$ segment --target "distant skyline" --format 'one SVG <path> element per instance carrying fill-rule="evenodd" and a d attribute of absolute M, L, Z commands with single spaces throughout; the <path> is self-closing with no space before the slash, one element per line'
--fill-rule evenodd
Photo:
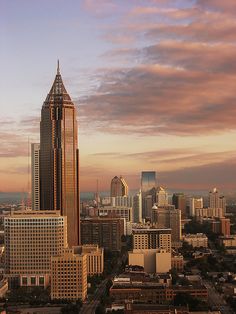
<path fill-rule="evenodd" d="M 209 190 L 216 186 L 220 190 L 236 190 L 236 92 L 236 68 L 235 64 L 236 46 L 236 0 L 133 0 L 129 1 L 93 0 L 48 0 L 34 1 L 0 0 L 0 36 L 1 40 L 0 61 L 1 70 L 0 83 L 1 88 L 0 99 L 1 110 L 0 119 L 0 192 L 26 191 L 28 187 L 28 136 L 31 142 L 39 142 L 39 127 L 41 107 L 52 85 L 55 76 L 57 59 L 60 59 L 61 72 L 66 89 L 78 107 L 81 192 L 95 191 L 98 178 L 100 191 L 109 190 L 111 180 L 115 175 L 124 177 L 131 190 L 139 188 L 141 171 L 156 171 L 158 184 L 170 189 Z"/>

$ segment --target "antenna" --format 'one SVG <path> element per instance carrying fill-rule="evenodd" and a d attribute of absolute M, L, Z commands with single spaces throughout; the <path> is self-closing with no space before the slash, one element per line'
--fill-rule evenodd
<path fill-rule="evenodd" d="M 59 58 L 57 61 L 57 75 L 61 74 L 60 73 L 60 69 Z"/>

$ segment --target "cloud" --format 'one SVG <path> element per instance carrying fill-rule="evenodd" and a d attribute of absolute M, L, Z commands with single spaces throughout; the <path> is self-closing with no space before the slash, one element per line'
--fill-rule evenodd
<path fill-rule="evenodd" d="M 93 127 L 103 132 L 146 135 L 167 134 L 183 135 L 219 133 L 228 130 L 235 130 L 235 124 L 234 117 L 236 112 L 235 101 L 236 103 L 235 88 L 236 75 L 224 73 L 216 73 L 192 71 L 165 66 L 155 65 L 143 65 L 134 68 L 119 70 L 108 72 L 96 94 L 81 101 L 80 112 L 80 116 L 82 119 L 82 124 L 88 120 L 93 122 Z"/>
<path fill-rule="evenodd" d="M 219 0 L 197 0 L 197 5 L 206 9 L 218 10 L 222 12 L 233 13 L 233 14 L 236 13 L 236 4 L 235 0 L 229 0 L 225 1 Z"/>

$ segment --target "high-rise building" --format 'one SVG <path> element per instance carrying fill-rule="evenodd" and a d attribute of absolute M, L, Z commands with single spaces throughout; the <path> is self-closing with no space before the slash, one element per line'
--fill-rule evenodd
<path fill-rule="evenodd" d="M 212 192 L 211 190 L 209 193 L 209 207 L 214 209 L 221 208 L 222 208 L 223 212 L 223 216 L 225 215 L 226 209 L 226 200 L 224 196 L 220 196 L 220 194 L 219 192 L 215 187 Z"/>
<path fill-rule="evenodd" d="M 171 229 L 145 228 L 137 228 L 132 230 L 133 248 L 134 249 L 165 249 L 167 252 L 171 252 Z"/>
<path fill-rule="evenodd" d="M 154 171 L 142 171 L 141 176 L 141 183 L 142 203 L 142 217 L 145 218 L 151 218 L 151 210 L 153 205 L 156 201 L 156 186 L 157 188 L 156 172 Z"/>
<path fill-rule="evenodd" d="M 39 210 L 40 208 L 40 179 L 39 166 L 40 160 L 39 162 L 40 154 L 40 144 L 38 143 L 32 143 L 31 146 L 31 185 L 32 209 L 35 210 Z"/>
<path fill-rule="evenodd" d="M 40 210 L 60 210 L 62 215 L 67 217 L 68 231 L 68 240 L 69 246 L 77 245 L 79 241 L 79 160 L 77 136 L 78 131 L 76 117 L 76 109 L 71 99 L 64 86 L 58 65 L 57 73 L 51 89 L 43 105 L 41 112 L 40 135 Z"/>
<path fill-rule="evenodd" d="M 83 253 L 77 253 L 72 249 L 66 248 L 63 253 L 57 256 L 53 256 L 51 260 L 51 299 L 60 299 L 73 300 L 75 301 L 80 299 L 80 300 L 84 301 L 87 295 L 87 255 Z"/>
<path fill-rule="evenodd" d="M 67 230 L 66 217 L 60 215 L 60 211 L 15 211 L 5 218 L 4 222 L 5 238 L 5 271 L 11 285 L 32 286 L 47 286 L 49 282 L 50 270 L 51 256 L 60 255 L 65 247 L 67 247 Z"/>
<path fill-rule="evenodd" d="M 128 186 L 126 182 L 122 176 L 121 175 L 119 179 L 119 177 L 115 176 L 111 181 L 111 197 L 126 196 L 128 195 Z"/>
<path fill-rule="evenodd" d="M 133 197 L 133 219 L 135 223 L 140 223 L 142 220 L 142 195 L 140 190 L 139 193 L 135 194 Z"/>
<path fill-rule="evenodd" d="M 157 206 L 167 206 L 168 204 L 168 194 L 164 188 L 162 187 L 158 187 L 156 195 L 156 200 Z"/>
<path fill-rule="evenodd" d="M 181 212 L 179 209 L 171 208 L 169 209 L 164 207 L 164 208 L 154 206 L 152 210 L 152 222 L 159 228 L 170 228 L 171 230 L 172 247 L 177 247 L 180 245 L 182 238 L 181 216 Z"/>
<path fill-rule="evenodd" d="M 105 249 L 113 251 L 120 251 L 122 242 L 121 243 L 121 238 L 125 233 L 125 218 L 103 217 L 99 217 L 97 218 L 86 218 L 81 220 L 81 244 L 96 244 Z"/>
<path fill-rule="evenodd" d="M 189 209 L 190 207 L 190 216 L 195 216 L 195 209 L 203 208 L 203 198 L 190 198 Z"/>
<path fill-rule="evenodd" d="M 154 188 L 156 188 L 157 184 L 156 179 L 156 172 L 154 171 L 142 171 L 141 176 L 141 189 L 142 193 L 144 193 L 148 192 Z"/>
<path fill-rule="evenodd" d="M 181 210 L 182 217 L 186 217 L 187 216 L 186 207 L 187 209 L 186 204 L 186 198 L 184 194 L 185 193 L 174 193 L 172 199 L 172 203 L 175 207 L 176 208 L 180 210 Z"/>

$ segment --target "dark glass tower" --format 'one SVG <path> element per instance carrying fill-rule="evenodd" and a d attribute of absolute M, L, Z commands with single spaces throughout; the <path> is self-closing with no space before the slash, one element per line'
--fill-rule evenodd
<path fill-rule="evenodd" d="M 71 99 L 64 86 L 60 72 L 58 63 L 57 73 L 51 89 L 42 107 L 41 113 L 40 134 L 40 209 L 45 210 L 61 210 L 62 215 L 67 216 L 68 243 L 70 246 L 79 244 L 79 160 L 78 147 L 77 132 L 76 109 Z"/>

